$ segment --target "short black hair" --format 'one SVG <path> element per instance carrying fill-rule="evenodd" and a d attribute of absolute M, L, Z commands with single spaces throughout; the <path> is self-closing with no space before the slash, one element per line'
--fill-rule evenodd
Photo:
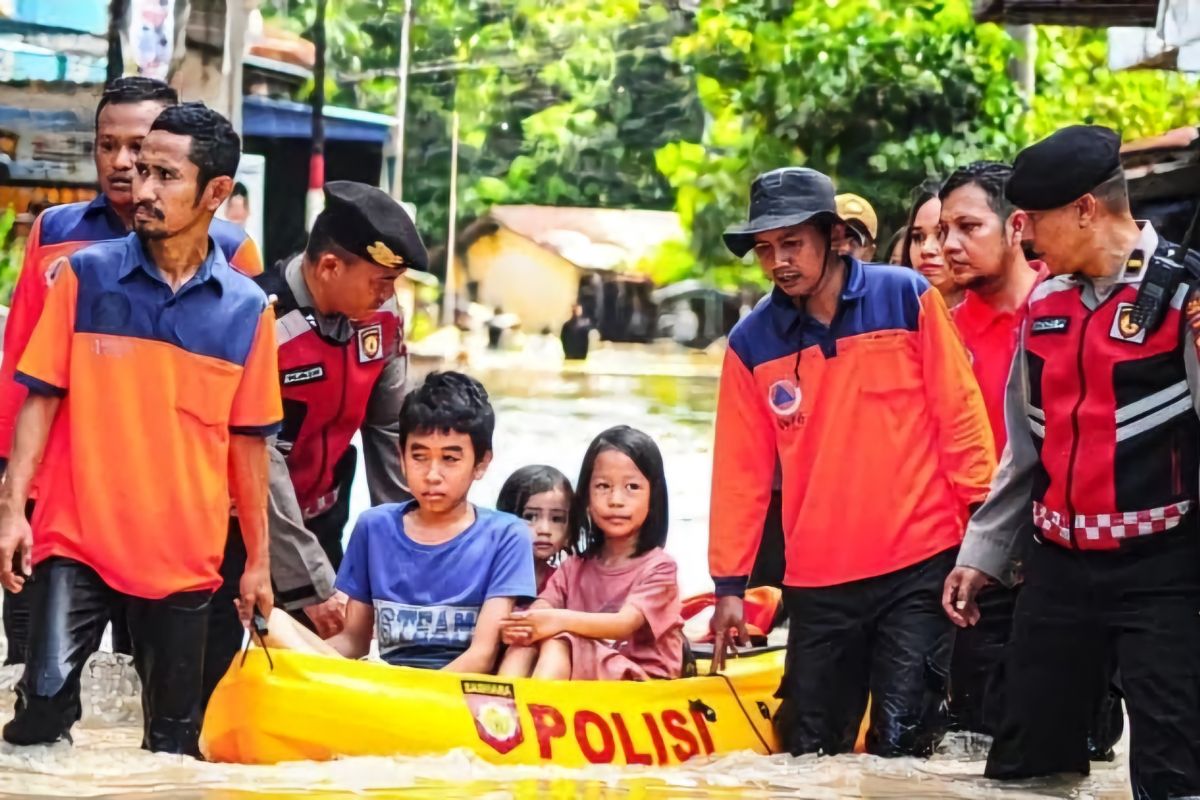
<path fill-rule="evenodd" d="M 325 253 L 332 253 L 345 261 L 352 260 L 355 256 L 337 243 L 334 236 L 330 216 L 322 212 L 317 217 L 309 234 L 304 251 L 305 257 L 311 262 L 315 262 Z"/>
<path fill-rule="evenodd" d="M 241 139 L 226 118 L 203 103 L 186 103 L 167 107 L 156 119 L 151 127 L 151 131 L 161 130 L 166 132 L 191 138 L 189 158 L 199 169 L 197 194 L 198 198 L 212 179 L 219 177 L 234 177 L 240 160 Z"/>
<path fill-rule="evenodd" d="M 915 222 L 915 218 L 921 207 L 931 200 L 939 198 L 939 192 L 942 185 L 941 181 L 935 178 L 929 178 L 911 190 L 911 203 L 905 226 L 905 236 L 902 251 L 901 265 L 910 268 L 915 268 L 910 254 Z"/>
<path fill-rule="evenodd" d="M 1090 193 L 1095 196 L 1098 202 L 1114 213 L 1128 212 L 1130 208 L 1127 180 L 1123 171 L 1118 171 L 1093 189 Z"/>
<path fill-rule="evenodd" d="M 500 490 L 496 503 L 496 509 L 519 517 L 523 515 L 530 498 L 536 495 L 557 490 L 563 492 L 567 500 L 569 510 L 574 504 L 574 492 L 569 480 L 558 470 L 548 465 L 530 465 L 519 469 L 510 475 Z M 567 536 L 563 552 L 567 554 L 576 554 L 579 545 L 580 531 L 578 526 L 572 526 L 569 518 Z"/>
<path fill-rule="evenodd" d="M 969 185 L 976 185 L 985 193 L 989 206 L 996 214 L 1002 223 L 1017 209 L 1005 196 L 1005 190 L 1013 172 L 1011 165 L 996 161 L 976 161 L 954 170 L 942 185 L 939 194 L 939 199 L 944 202 L 952 192 Z"/>
<path fill-rule="evenodd" d="M 247 187 L 242 182 L 235 182 L 231 193 L 231 197 L 237 196 L 242 198 L 248 202 L 249 200 L 249 195 Z"/>
<path fill-rule="evenodd" d="M 495 415 L 486 390 L 479 381 L 462 373 L 448 371 L 430 373 L 422 384 L 405 397 L 399 416 L 399 446 L 403 452 L 409 437 L 415 434 L 442 433 L 461 433 L 469 436 L 474 449 L 475 463 L 479 463 L 491 451 L 495 424 Z"/>
<path fill-rule="evenodd" d="M 168 107 L 178 105 L 179 99 L 177 91 L 161 80 L 143 76 L 124 76 L 113 79 L 106 85 L 96 108 L 95 123 L 97 130 L 100 113 L 107 105 L 130 104 L 152 101 L 159 102 Z"/>
<path fill-rule="evenodd" d="M 664 465 L 660 450 L 652 438 L 642 431 L 626 426 L 616 426 L 605 431 L 595 438 L 585 453 L 577 485 L 570 523 L 572 530 L 580 532 L 584 541 L 582 554 L 586 559 L 599 556 L 603 548 L 603 534 L 595 529 L 590 520 L 590 487 L 596 460 L 603 452 L 616 451 L 629 457 L 646 478 L 649 484 L 650 495 L 648 515 L 639 533 L 635 555 L 641 555 L 657 547 L 665 547 L 669 522 L 669 507 Z"/>

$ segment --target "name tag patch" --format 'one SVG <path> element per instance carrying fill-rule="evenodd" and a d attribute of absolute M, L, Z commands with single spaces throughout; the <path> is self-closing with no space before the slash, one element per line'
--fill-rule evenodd
<path fill-rule="evenodd" d="M 1067 331 L 1070 319 L 1067 317 L 1041 317 L 1033 320 L 1031 327 L 1031 335 L 1037 335 L 1051 333 L 1064 333 Z"/>
<path fill-rule="evenodd" d="M 311 365 L 286 371 L 282 373 L 282 384 L 285 386 L 292 386 L 305 384 L 323 380 L 325 377 L 325 371 L 322 365 Z"/>

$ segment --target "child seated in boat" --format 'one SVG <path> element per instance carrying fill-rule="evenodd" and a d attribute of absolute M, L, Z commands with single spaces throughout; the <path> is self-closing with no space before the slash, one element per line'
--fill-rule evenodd
<path fill-rule="evenodd" d="M 530 465 L 517 470 L 505 482 L 496 501 L 497 510 L 509 513 L 525 520 L 532 530 L 535 573 L 538 592 L 543 591 L 563 555 L 575 554 L 580 530 L 569 523 L 574 493 L 568 479 L 555 468 L 543 465 Z"/>
<path fill-rule="evenodd" d="M 623 426 L 607 430 L 594 440 L 584 458 L 573 508 L 572 524 L 586 523 L 582 555 L 569 557 L 551 577 L 545 589 L 528 610 L 512 612 L 502 623 L 502 639 L 509 647 L 500 669 L 501 675 L 556 679 L 603 680 L 673 678 L 681 675 L 684 646 L 676 562 L 664 552 L 668 523 L 667 489 L 661 453 L 651 438 L 642 432 Z"/>
<path fill-rule="evenodd" d="M 466 497 L 473 483 L 482 478 L 492 459 L 492 440 L 495 418 L 485 390 L 479 382 L 458 372 L 434 373 L 405 398 L 400 414 L 399 437 L 404 471 L 414 500 L 371 508 L 358 518 L 336 579 L 336 588 L 349 596 L 344 630 L 326 642 L 341 655 L 355 659 L 367 655 L 374 627 L 382 659 L 390 664 L 477 673 L 493 672 L 500 649 L 499 626 L 518 600 L 536 595 L 530 527 L 512 515 L 473 506 Z M 276 641 L 283 639 L 274 615 L 270 624 Z"/>

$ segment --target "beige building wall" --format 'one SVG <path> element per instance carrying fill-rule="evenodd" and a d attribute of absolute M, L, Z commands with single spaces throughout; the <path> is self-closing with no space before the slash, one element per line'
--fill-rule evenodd
<path fill-rule="evenodd" d="M 468 279 L 479 284 L 478 298 L 481 304 L 492 308 L 499 307 L 520 317 L 522 331 L 535 333 L 549 326 L 556 334 L 569 317 L 578 292 L 579 272 L 573 264 L 501 226 L 495 233 L 474 241 L 467 253 Z"/>

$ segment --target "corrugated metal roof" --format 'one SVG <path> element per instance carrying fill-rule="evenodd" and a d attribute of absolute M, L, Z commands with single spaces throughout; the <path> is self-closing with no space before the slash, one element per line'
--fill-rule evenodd
<path fill-rule="evenodd" d="M 974 0 L 974 17 L 981 22 L 1002 22 L 1010 24 L 1044 24 L 1098 27 L 1117 27 L 1122 26 L 1153 27 L 1157 22 L 1158 0 Z"/>

